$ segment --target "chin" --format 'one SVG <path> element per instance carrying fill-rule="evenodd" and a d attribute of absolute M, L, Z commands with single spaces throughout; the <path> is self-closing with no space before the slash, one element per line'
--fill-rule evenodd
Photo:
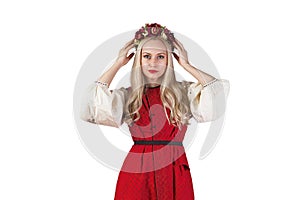
<path fill-rule="evenodd" d="M 159 77 L 148 77 L 148 80 L 152 82 L 158 82 L 159 81 Z"/>

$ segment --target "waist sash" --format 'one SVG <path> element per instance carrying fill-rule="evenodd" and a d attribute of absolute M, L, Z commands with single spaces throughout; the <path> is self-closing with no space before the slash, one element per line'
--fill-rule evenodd
<path fill-rule="evenodd" d="M 183 146 L 182 142 L 171 141 L 159 140 L 149 140 L 151 141 L 145 140 L 140 140 L 138 141 L 134 141 L 134 145 L 170 145 Z"/>

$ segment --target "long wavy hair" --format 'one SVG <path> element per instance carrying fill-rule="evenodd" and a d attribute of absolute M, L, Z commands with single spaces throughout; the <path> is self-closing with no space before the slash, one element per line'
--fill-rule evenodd
<path fill-rule="evenodd" d="M 185 124 L 189 124 L 190 114 L 189 102 L 187 96 L 185 89 L 180 83 L 176 81 L 173 63 L 171 46 L 168 42 L 163 39 L 159 37 L 149 37 L 141 41 L 137 48 L 131 72 L 130 83 L 131 81 L 131 88 L 125 107 L 125 122 L 129 125 L 136 121 L 140 118 L 139 110 L 142 105 L 142 98 L 144 91 L 146 82 L 144 75 L 142 71 L 141 59 L 142 49 L 145 43 L 151 40 L 157 39 L 163 42 L 167 49 L 167 65 L 165 73 L 163 75 L 160 87 L 160 96 L 168 122 L 180 128 Z M 167 109 L 171 110 L 170 111 L 170 119 L 167 113 Z"/>

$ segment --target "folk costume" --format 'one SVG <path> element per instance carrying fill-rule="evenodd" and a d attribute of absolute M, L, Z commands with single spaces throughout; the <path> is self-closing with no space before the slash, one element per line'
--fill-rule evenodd
<path fill-rule="evenodd" d="M 146 84 L 144 87 L 142 97 L 142 105 L 138 112 L 141 116 L 137 121 L 133 121 L 128 125 L 131 136 L 133 140 L 133 145 L 125 159 L 117 181 L 115 196 L 115 200 L 190 200 L 194 199 L 194 194 L 192 180 L 189 166 L 183 144 L 182 144 L 188 125 L 184 124 L 180 126 L 176 126 L 169 122 L 170 116 L 170 108 L 164 108 L 160 95 L 162 85 L 152 87 Z M 126 88 L 122 87 L 114 90 L 109 89 L 108 84 L 97 81 L 89 87 L 88 102 L 83 106 L 82 119 L 92 123 L 118 127 L 124 123 L 125 119 L 126 102 L 132 91 L 131 87 Z M 187 113 L 190 119 L 192 117 L 198 122 L 206 122 L 214 120 L 218 118 L 224 113 L 225 109 L 224 103 L 227 97 L 229 90 L 229 81 L 222 79 L 216 79 L 204 85 L 197 83 L 185 81 L 177 82 L 178 87 L 181 90 L 181 94 L 186 96 L 188 100 L 188 105 L 190 113 Z M 175 41 L 173 33 L 158 24 L 146 24 L 146 26 L 140 29 L 135 36 L 135 42 L 137 46 L 143 38 L 147 37 L 158 36 L 168 41 L 173 51 L 174 47 L 171 43 Z"/>

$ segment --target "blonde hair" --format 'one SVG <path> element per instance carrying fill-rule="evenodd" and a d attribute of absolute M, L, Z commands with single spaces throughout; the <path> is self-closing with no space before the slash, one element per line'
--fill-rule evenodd
<path fill-rule="evenodd" d="M 160 87 L 160 97 L 163 104 L 164 109 L 166 117 L 170 125 L 171 122 L 175 126 L 180 127 L 185 124 L 189 124 L 190 113 L 189 104 L 186 93 L 185 88 L 178 82 L 176 80 L 173 63 L 171 47 L 169 43 L 163 39 L 159 37 L 150 37 L 142 40 L 138 46 L 137 49 L 132 67 L 130 80 L 131 82 L 131 90 L 127 101 L 125 107 L 125 121 L 128 125 L 136 121 L 140 118 L 139 110 L 142 105 L 142 98 L 144 91 L 144 85 L 146 84 L 144 75 L 142 71 L 141 60 L 141 56 L 143 45 L 150 40 L 157 39 L 163 42 L 167 49 L 167 65 L 166 70 L 163 76 Z M 170 119 L 168 118 L 167 107 L 170 111 Z M 137 117 L 134 119 L 135 115 Z"/>

